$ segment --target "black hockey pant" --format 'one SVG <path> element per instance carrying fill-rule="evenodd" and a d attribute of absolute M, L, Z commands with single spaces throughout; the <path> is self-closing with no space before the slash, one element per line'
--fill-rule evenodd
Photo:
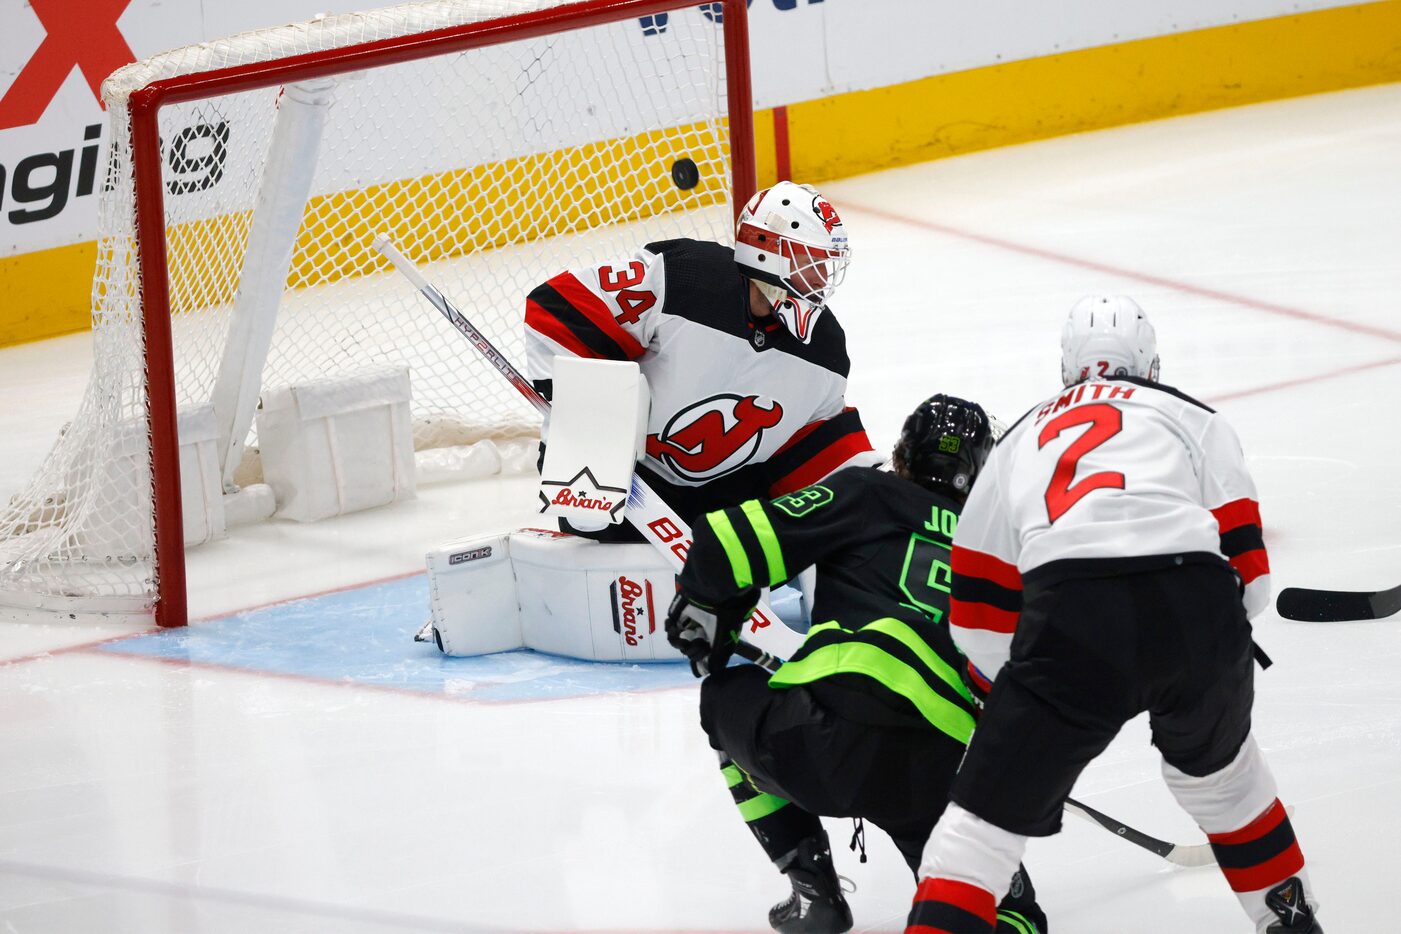
<path fill-rule="evenodd" d="M 824 705 L 805 685 L 779 690 L 768 687 L 768 674 L 757 666 L 741 665 L 713 674 L 701 683 L 701 721 L 713 747 L 722 753 L 722 772 L 743 818 L 772 861 L 779 862 L 805 838 L 821 831 L 819 816 L 863 818 L 888 833 L 915 874 L 928 837 L 946 806 L 949 790 L 965 748 L 963 744 L 930 726 L 871 725 L 846 718 L 833 705 L 833 692 L 823 692 Z M 999 910 L 999 932 L 1046 932 L 1045 916 L 1036 904 L 1034 889 L 1023 868 Z"/>
<path fill-rule="evenodd" d="M 1233 761 L 1250 731 L 1253 696 L 1253 643 L 1235 577 L 1220 559 L 1187 555 L 1179 567 L 1113 576 L 1067 579 L 1044 584 L 1026 575 L 1023 608 L 1007 665 L 999 672 L 953 789 L 953 800 L 975 815 L 1015 834 L 1046 837 L 1059 831 L 1063 803 L 1083 769 L 1107 747 L 1126 721 L 1147 710 L 1154 742 L 1166 762 L 1188 775 L 1207 776 Z"/>

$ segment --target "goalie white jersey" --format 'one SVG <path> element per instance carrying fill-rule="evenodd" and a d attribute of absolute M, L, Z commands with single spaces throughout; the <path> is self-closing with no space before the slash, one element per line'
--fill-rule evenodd
<path fill-rule="evenodd" d="M 1102 576 L 1164 566 L 1183 554 L 1216 555 L 1229 562 L 1243 580 L 1247 613 L 1253 617 L 1269 604 L 1269 566 L 1262 535 L 1256 491 L 1235 432 L 1220 414 L 1174 389 L 1133 377 L 1075 384 L 1028 412 L 997 445 L 970 493 L 953 542 L 951 622 L 957 642 L 983 672 L 991 677 L 1005 660 L 1020 611 L 1023 576 L 1047 580 L 1082 575 Z"/>
<path fill-rule="evenodd" d="M 652 403 L 646 431 L 646 465 L 667 482 L 688 488 L 720 482 L 741 498 L 779 495 L 804 487 L 845 465 L 877 463 L 857 412 L 843 402 L 849 366 L 842 327 L 831 313 L 821 315 L 808 344 L 792 336 L 775 318 L 755 319 L 749 313 L 749 289 L 727 246 L 693 239 L 648 244 L 629 261 L 564 272 L 531 291 L 526 308 L 527 374 L 548 399 L 555 355 L 637 361 L 650 386 Z"/>

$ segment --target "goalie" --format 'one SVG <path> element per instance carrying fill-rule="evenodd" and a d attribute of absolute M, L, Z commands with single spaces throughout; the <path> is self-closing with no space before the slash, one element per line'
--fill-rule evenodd
<path fill-rule="evenodd" d="M 657 602 L 663 609 L 672 590 L 672 569 L 622 517 L 634 470 L 687 524 L 706 512 L 744 500 L 781 495 L 806 487 L 844 466 L 877 464 L 857 411 L 844 402 L 849 364 L 843 330 L 827 305 L 847 269 L 851 250 L 839 214 L 814 188 L 784 181 L 751 197 L 737 220 L 735 247 L 683 238 L 647 244 L 626 261 L 565 271 L 533 289 L 526 302 L 527 374 L 537 391 L 554 404 L 542 431 L 541 500 L 567 537 L 538 530 L 456 543 L 429 558 L 434 620 L 418 634 L 452 655 L 481 654 L 524 646 L 587 660 L 674 661 L 658 631 Z M 786 618 L 802 617 L 799 605 Z"/>

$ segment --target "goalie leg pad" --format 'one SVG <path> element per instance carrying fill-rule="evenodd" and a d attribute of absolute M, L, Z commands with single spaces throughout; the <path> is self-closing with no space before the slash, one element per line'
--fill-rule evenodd
<path fill-rule="evenodd" d="M 514 576 L 509 553 L 509 535 L 497 535 L 458 540 L 427 554 L 427 568 L 430 591 L 431 623 L 439 646 L 446 655 L 469 656 L 519 649 L 524 645 Z"/>
<path fill-rule="evenodd" d="M 663 625 L 666 610 L 675 591 L 675 574 L 652 546 L 645 544 L 605 544 L 574 536 L 520 530 L 512 535 L 512 555 L 518 589 L 522 634 L 527 648 L 587 660 L 644 662 L 681 660 L 681 656 L 667 644 Z"/>
<path fill-rule="evenodd" d="M 676 662 L 682 659 L 666 642 L 663 621 L 675 588 L 675 574 L 651 546 L 644 544 L 604 544 L 554 531 L 527 529 L 502 535 L 459 541 L 428 555 L 433 624 L 445 655 L 478 655 L 524 647 L 585 661 Z"/>

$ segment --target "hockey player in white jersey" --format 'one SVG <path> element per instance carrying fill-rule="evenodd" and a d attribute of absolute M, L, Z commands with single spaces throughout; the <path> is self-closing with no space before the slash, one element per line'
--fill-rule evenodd
<path fill-rule="evenodd" d="M 1083 298 L 1073 309 L 1062 336 L 1063 391 L 1031 409 L 996 446 L 963 511 L 952 549 L 951 633 L 978 675 L 995 681 L 945 811 L 926 846 L 908 931 L 922 933 L 991 931 L 995 909 L 1030 837 L 1057 833 L 1064 801 L 1083 768 L 1107 746 L 1125 722 L 1146 709 L 1169 789 L 1207 835 L 1222 871 L 1258 933 L 1322 934 L 1302 851 L 1250 728 L 1253 699 L 1253 648 L 1249 619 L 1269 602 L 1268 566 L 1255 491 L 1237 437 L 1222 415 L 1159 382 L 1155 335 L 1144 313 L 1127 297 Z"/>
<path fill-rule="evenodd" d="M 833 206 L 812 187 L 784 181 L 751 197 L 737 221 L 735 246 L 685 239 L 649 243 L 626 261 L 566 271 L 535 288 L 528 297 L 525 318 L 529 376 L 543 396 L 551 398 L 553 361 L 559 355 L 637 362 L 652 392 L 642 469 L 647 480 L 687 522 L 713 509 L 757 497 L 769 498 L 802 488 L 846 465 L 878 462 L 856 411 L 844 402 L 849 365 L 843 329 L 827 307 L 851 257 L 845 229 Z M 638 540 L 627 525 L 584 531 L 603 540 Z"/>

